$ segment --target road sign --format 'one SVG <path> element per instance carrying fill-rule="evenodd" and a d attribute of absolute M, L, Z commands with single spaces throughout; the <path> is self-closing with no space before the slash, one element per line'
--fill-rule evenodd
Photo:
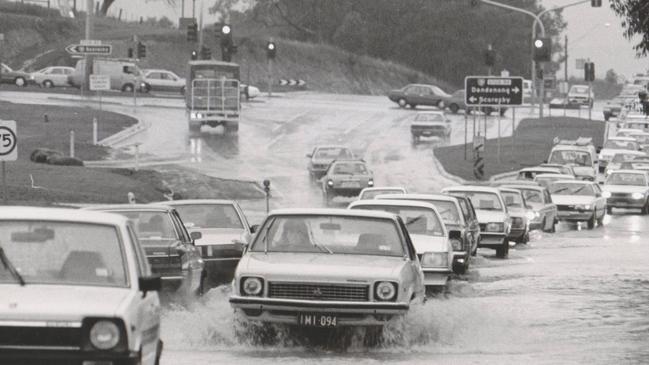
<path fill-rule="evenodd" d="M 94 91 L 105 90 L 110 90 L 110 76 L 108 75 L 97 75 L 93 74 L 91 75 L 90 76 L 90 90 Z"/>
<path fill-rule="evenodd" d="M 66 47 L 67 52 L 72 55 L 110 55 L 112 52 L 112 45 L 107 44 L 91 45 L 77 44 L 73 44 Z"/>
<path fill-rule="evenodd" d="M 279 85 L 284 86 L 305 86 L 306 84 L 306 82 L 304 80 L 300 79 L 280 79 L 279 81 Z"/>
<path fill-rule="evenodd" d="M 521 105 L 523 100 L 523 77 L 497 77 L 475 76 L 469 76 L 465 78 L 465 103 L 470 106 L 510 106 Z"/>
<path fill-rule="evenodd" d="M 479 136 L 474 136 L 473 143 L 473 147 L 474 151 L 478 152 L 482 152 L 484 151 L 485 141 L 485 137 L 483 136 L 477 135 Z"/>
<path fill-rule="evenodd" d="M 80 42 L 81 45 L 101 45 L 102 43 L 102 41 L 100 40 L 94 40 L 82 39 Z"/>
<path fill-rule="evenodd" d="M 510 76 L 510 72 L 508 70 L 504 69 L 503 69 L 500 76 L 503 77 L 508 77 Z"/>
<path fill-rule="evenodd" d="M 13 161 L 17 160 L 17 140 L 16 121 L 6 121 L 0 120 L 0 161 Z"/>
<path fill-rule="evenodd" d="M 567 94 L 568 92 L 569 87 L 568 86 L 568 82 L 566 81 L 561 81 L 558 83 L 559 87 L 559 92 L 563 94 Z"/>

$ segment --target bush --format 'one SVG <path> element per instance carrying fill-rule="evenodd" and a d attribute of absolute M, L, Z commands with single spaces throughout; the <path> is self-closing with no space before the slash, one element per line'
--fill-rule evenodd
<path fill-rule="evenodd" d="M 49 9 L 43 6 L 38 5 L 34 4 L 28 4 L 13 2 L 0 2 L 0 12 L 7 13 L 20 14 L 36 16 L 45 17 L 60 17 L 60 14 L 58 10 L 53 8 Z"/>

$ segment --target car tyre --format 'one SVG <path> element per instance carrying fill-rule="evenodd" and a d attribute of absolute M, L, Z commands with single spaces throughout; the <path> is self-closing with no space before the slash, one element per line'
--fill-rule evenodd
<path fill-rule="evenodd" d="M 437 108 L 441 110 L 443 110 L 445 107 L 444 101 L 443 100 L 439 100 L 436 104 Z"/>
<path fill-rule="evenodd" d="M 550 233 L 556 233 L 556 226 L 558 223 L 559 222 L 555 219 L 552 224 L 550 229 Z"/>
<path fill-rule="evenodd" d="M 134 88 L 132 84 L 128 83 L 124 85 L 123 84 L 122 91 L 125 92 L 133 92 Z"/>
<path fill-rule="evenodd" d="M 469 265 L 468 260 L 464 263 L 466 264 L 454 264 L 453 266 L 453 272 L 459 275 L 464 275 L 468 271 Z"/>
<path fill-rule="evenodd" d="M 642 215 L 646 215 L 649 214 L 649 201 L 647 201 L 643 207 L 642 206 L 641 213 Z"/>
<path fill-rule="evenodd" d="M 185 95 L 185 90 L 186 90 L 184 86 L 180 88 L 180 93 L 181 95 Z"/>
<path fill-rule="evenodd" d="M 603 215 L 597 219 L 597 222 L 598 226 L 603 226 L 603 222 L 605 217 L 605 214 L 601 214 Z"/>
<path fill-rule="evenodd" d="M 23 87 L 27 86 L 26 80 L 22 77 L 18 77 L 14 79 L 14 83 L 16 86 Z"/>
<path fill-rule="evenodd" d="M 404 98 L 400 98 L 399 100 L 398 98 L 397 104 L 398 104 L 400 108 L 406 108 L 407 104 L 408 105 L 406 100 Z"/>
<path fill-rule="evenodd" d="M 456 104 L 454 103 L 449 106 L 450 111 L 454 114 L 457 114 L 459 110 L 459 106 Z"/>
<path fill-rule="evenodd" d="M 593 214 L 589 220 L 587 222 L 587 228 L 589 229 L 593 229 L 595 226 L 596 220 L 595 213 L 593 213 Z"/>
<path fill-rule="evenodd" d="M 162 353 L 164 345 L 164 344 L 162 340 L 158 340 L 158 344 L 156 348 L 156 350 L 155 365 L 159 365 L 160 364 L 160 360 Z"/>
<path fill-rule="evenodd" d="M 527 232 L 516 242 L 519 244 L 527 244 L 529 241 L 529 232 Z"/>
<path fill-rule="evenodd" d="M 496 256 L 499 258 L 505 258 L 508 256 L 509 248 L 509 243 L 506 237 L 503 241 L 502 245 L 496 249 Z"/>
<path fill-rule="evenodd" d="M 413 145 L 417 145 L 419 143 L 420 139 L 421 138 L 417 135 L 412 135 L 412 139 L 411 140 Z"/>
<path fill-rule="evenodd" d="M 610 206 L 606 208 L 606 210 L 608 215 L 612 215 L 613 213 L 613 207 L 610 207 Z M 643 211 L 646 207 L 646 204 L 644 209 L 643 207 Z M 643 214 L 645 214 L 644 212 Z"/>
<path fill-rule="evenodd" d="M 416 109 L 417 105 L 415 104 L 409 104 L 410 108 L 412 109 Z"/>
<path fill-rule="evenodd" d="M 43 87 L 48 88 L 53 88 L 54 86 L 53 82 L 50 80 L 47 80 L 43 81 Z"/>

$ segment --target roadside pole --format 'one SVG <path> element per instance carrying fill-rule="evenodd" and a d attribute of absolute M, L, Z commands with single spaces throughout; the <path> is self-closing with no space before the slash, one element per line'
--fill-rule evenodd
<path fill-rule="evenodd" d="M 497 153 L 497 157 L 498 163 L 501 163 L 501 107 L 499 102 L 498 111 L 497 121 L 498 135 L 497 133 L 498 138 Z"/>
<path fill-rule="evenodd" d="M 588 86 L 588 119 L 591 120 L 592 120 L 592 108 L 591 101 L 594 105 L 594 100 L 591 100 L 590 98 L 592 87 L 592 81 L 589 81 Z"/>
<path fill-rule="evenodd" d="M 473 108 L 473 126 L 472 130 L 473 136 L 472 141 L 474 141 L 476 136 L 476 121 L 477 117 L 476 114 L 476 110 L 477 109 Z M 473 155 L 475 159 L 475 149 Z"/>
<path fill-rule="evenodd" d="M 133 85 L 134 83 L 133 90 L 133 112 L 136 113 L 137 113 L 137 78 L 134 74 L 134 80 Z"/>
<path fill-rule="evenodd" d="M 85 33 L 85 37 L 86 41 L 91 40 L 92 36 L 92 20 L 94 8 L 94 0 L 86 0 L 86 12 Z M 81 88 L 81 96 L 84 96 L 84 92 L 89 89 L 89 76 L 92 72 L 93 57 L 86 54 L 85 58 L 85 62 L 83 84 Z"/>
<path fill-rule="evenodd" d="M 98 141 L 98 127 L 97 118 L 95 117 L 93 117 L 92 125 L 93 133 L 93 145 L 97 145 Z"/>
<path fill-rule="evenodd" d="M 467 158 L 467 152 L 468 134 L 468 117 L 467 119 L 468 108 L 466 108 L 464 114 L 464 159 L 466 162 Z"/>
<path fill-rule="evenodd" d="M 3 200 L 5 205 L 7 204 L 8 200 L 7 190 L 6 183 L 6 163 L 3 159 L 2 164 L 2 175 L 3 195 Z"/>
<path fill-rule="evenodd" d="M 273 63 L 272 59 L 268 59 L 268 68 L 267 66 L 268 72 L 268 97 L 270 98 L 272 95 L 272 79 L 273 67 Z"/>
<path fill-rule="evenodd" d="M 515 154 L 515 147 L 516 139 L 515 141 L 516 129 L 516 107 L 512 108 L 512 136 L 511 151 L 513 157 Z"/>

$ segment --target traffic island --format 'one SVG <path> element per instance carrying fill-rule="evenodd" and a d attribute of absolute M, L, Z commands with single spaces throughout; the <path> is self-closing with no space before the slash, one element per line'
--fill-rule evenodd
<path fill-rule="evenodd" d="M 497 174 L 515 171 L 525 167 L 541 164 L 548 158 L 555 137 L 562 139 L 575 139 L 579 137 L 590 137 L 596 147 L 603 145 L 606 123 L 602 121 L 593 121 L 585 119 L 568 117 L 550 117 L 540 119 L 532 118 L 522 120 L 516 129 L 515 138 L 508 137 L 501 138 L 500 161 L 498 159 L 498 139 L 486 139 L 485 144 L 485 150 L 479 156 L 483 158 L 484 168 L 484 175 L 481 180 L 487 180 L 492 176 Z M 464 160 L 465 144 L 440 147 L 434 149 L 435 156 L 447 172 L 466 180 L 478 180 L 474 173 L 475 158 L 472 142 L 466 145 L 468 159 Z"/>

